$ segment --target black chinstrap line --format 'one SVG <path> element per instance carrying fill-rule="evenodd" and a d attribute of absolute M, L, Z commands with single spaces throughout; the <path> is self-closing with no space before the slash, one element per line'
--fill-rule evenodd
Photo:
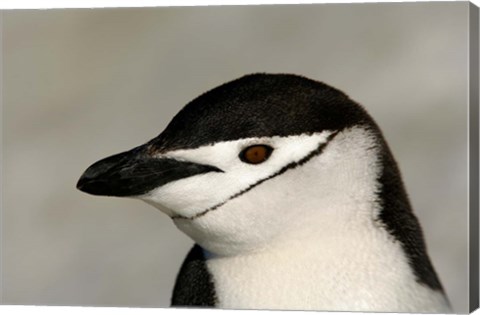
<path fill-rule="evenodd" d="M 208 213 L 215 210 L 224 205 L 231 200 L 236 198 L 248 192 L 259 185 L 286 172 L 287 170 L 295 168 L 304 164 L 314 157 L 321 154 L 327 146 L 340 131 L 336 131 L 328 136 L 326 142 L 320 144 L 316 149 L 312 151 L 307 155 L 298 161 L 289 163 L 283 167 L 278 171 L 267 177 L 260 180 L 237 193 L 231 196 L 224 201 L 190 217 L 186 217 L 181 215 L 172 216 L 171 219 L 175 220 L 176 219 L 193 220 L 203 216 Z"/>

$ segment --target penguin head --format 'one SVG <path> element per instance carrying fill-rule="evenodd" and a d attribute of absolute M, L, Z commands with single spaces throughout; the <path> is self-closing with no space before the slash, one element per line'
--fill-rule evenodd
<path fill-rule="evenodd" d="M 314 217 L 323 222 L 320 228 L 327 229 L 350 216 L 360 214 L 342 213 L 345 203 L 374 202 L 375 182 L 377 175 L 379 136 L 376 125 L 364 109 L 340 91 L 325 84 L 299 76 L 283 74 L 252 74 L 224 84 L 194 99 L 179 112 L 160 135 L 143 145 L 96 162 L 85 171 L 77 185 L 80 190 L 95 195 L 130 197 L 140 199 L 158 208 L 168 215 L 180 229 L 212 253 L 222 255 L 258 249 L 291 230 L 298 229 Z"/>

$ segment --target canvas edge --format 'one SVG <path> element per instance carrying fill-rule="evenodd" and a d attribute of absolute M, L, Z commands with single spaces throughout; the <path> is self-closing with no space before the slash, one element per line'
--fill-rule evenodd
<path fill-rule="evenodd" d="M 470 2 L 469 7 L 469 96 L 469 183 L 469 271 L 469 311 L 472 312 L 479 307 L 479 228 L 478 224 L 479 220 L 479 8 L 474 4 Z"/>

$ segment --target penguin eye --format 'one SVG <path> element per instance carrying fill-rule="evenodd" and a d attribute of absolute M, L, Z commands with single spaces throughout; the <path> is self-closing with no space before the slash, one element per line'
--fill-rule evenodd
<path fill-rule="evenodd" d="M 262 163 L 267 160 L 270 156 L 273 150 L 273 148 L 269 146 L 265 145 L 253 145 L 248 147 L 241 151 L 239 157 L 243 162 L 251 164 L 258 164 Z"/>

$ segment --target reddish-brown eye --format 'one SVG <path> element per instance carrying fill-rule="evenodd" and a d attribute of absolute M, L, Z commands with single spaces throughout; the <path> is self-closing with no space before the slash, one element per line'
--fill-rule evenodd
<path fill-rule="evenodd" d="M 273 148 L 269 146 L 265 145 L 254 145 L 246 148 L 241 152 L 239 157 L 243 162 L 251 164 L 259 164 L 267 160 L 270 156 L 273 150 Z"/>

